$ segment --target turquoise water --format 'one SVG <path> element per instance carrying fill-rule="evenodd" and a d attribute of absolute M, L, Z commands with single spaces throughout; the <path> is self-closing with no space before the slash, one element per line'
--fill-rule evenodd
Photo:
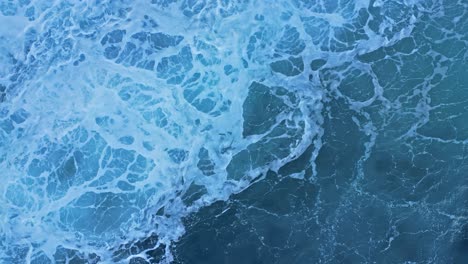
<path fill-rule="evenodd" d="M 1 263 L 411 263 L 468 263 L 468 64 L 468 2 L 461 0 L 342 0 L 338 1 L 318 0 L 261 1 L 249 0 L 108 0 L 71 1 L 0 0 L 0 259 Z"/>

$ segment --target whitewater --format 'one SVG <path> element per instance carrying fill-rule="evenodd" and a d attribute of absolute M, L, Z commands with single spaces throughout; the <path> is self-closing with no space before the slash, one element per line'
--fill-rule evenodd
<path fill-rule="evenodd" d="M 326 140 L 328 120 L 332 120 L 331 101 L 343 101 L 353 113 L 349 124 L 364 136 L 358 140 L 362 147 L 357 158 L 347 170 L 352 177 L 347 181 L 345 197 L 354 197 L 350 192 L 376 199 L 366 187 L 366 162 L 372 159 L 377 147 L 413 137 L 433 142 L 437 136 L 419 131 L 430 121 L 431 101 L 429 93 L 436 82 L 450 76 L 449 63 L 466 59 L 466 2 L 458 1 L 464 11 L 453 20 L 465 28 L 456 34 L 441 30 L 442 34 L 460 44 L 460 53 L 452 56 L 449 51 L 426 48 L 414 35 L 423 21 L 449 13 L 439 1 L 307 0 L 272 1 L 252 0 L 82 0 L 28 0 L 6 1 L 0 1 L 0 240 L 0 260 L 5 263 L 128 263 L 137 257 L 150 263 L 170 263 L 177 260 L 173 244 L 192 232 L 184 220 L 216 202 L 229 202 L 231 197 L 266 179 L 269 172 L 320 186 L 322 171 L 316 161 L 323 147 L 331 142 Z M 431 58 L 442 62 L 426 72 L 422 69 L 400 79 L 414 82 L 398 86 L 416 88 L 407 101 L 393 95 L 388 83 L 398 83 L 391 75 L 408 72 L 417 65 L 431 64 Z M 123 253 L 123 248 L 149 238 L 154 240 L 149 247 Z M 291 173 L 281 173 L 285 166 L 299 159 L 306 166 Z M 164 248 L 159 261 L 144 253 L 158 248 Z M 405 58 L 419 53 L 427 57 L 417 59 L 415 64 L 406 63 Z M 339 263 L 322 250 L 318 259 Z M 410 147 L 405 153 L 428 153 Z M 459 144 L 467 145 L 467 139 L 455 137 Z M 436 35 L 428 28 L 423 32 L 429 36 Z M 385 245 L 390 247 L 393 239 L 388 236 Z M 419 101 L 406 109 L 413 99 Z M 336 211 L 346 210 L 342 203 Z M 347 166 L 333 163 L 330 167 Z M 400 123 L 391 125 L 396 118 Z"/>

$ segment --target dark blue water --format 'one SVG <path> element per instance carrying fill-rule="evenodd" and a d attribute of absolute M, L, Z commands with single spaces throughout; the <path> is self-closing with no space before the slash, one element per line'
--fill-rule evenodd
<path fill-rule="evenodd" d="M 339 1 L 317 0 L 262 1 L 248 0 L 137 0 L 84 1 L 0 0 L 0 263 L 185 263 L 189 264 L 352 263 L 468 263 L 468 2 L 461 0 L 343 0 Z"/>

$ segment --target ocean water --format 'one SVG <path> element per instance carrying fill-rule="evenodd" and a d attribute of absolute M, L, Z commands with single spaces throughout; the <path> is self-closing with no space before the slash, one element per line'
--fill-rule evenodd
<path fill-rule="evenodd" d="M 468 263 L 468 1 L 462 0 L 134 0 L 0 0 L 0 263 L 131 263 L 244 264 L 280 263 Z"/>

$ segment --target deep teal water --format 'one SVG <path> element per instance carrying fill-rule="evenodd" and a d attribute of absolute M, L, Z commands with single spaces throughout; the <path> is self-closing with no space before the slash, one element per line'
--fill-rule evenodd
<path fill-rule="evenodd" d="M 0 241 L 0 263 L 207 263 L 301 263 L 468 263 L 468 2 L 461 0 L 370 0 L 312 1 L 197 0 L 81 1 L 1 0 L 0 5 Z"/>

